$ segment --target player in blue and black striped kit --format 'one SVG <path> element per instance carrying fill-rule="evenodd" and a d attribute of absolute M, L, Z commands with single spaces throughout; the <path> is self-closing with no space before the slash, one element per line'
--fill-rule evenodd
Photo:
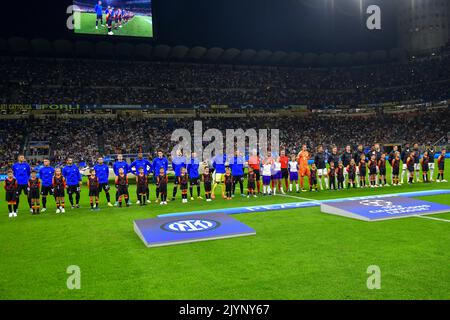
<path fill-rule="evenodd" d="M 48 195 L 53 195 L 53 178 L 55 170 L 54 168 L 50 166 L 50 162 L 48 159 L 44 159 L 44 165 L 39 171 L 39 175 L 42 182 L 41 194 L 42 198 L 42 203 L 43 207 L 41 211 L 41 212 L 45 212 L 46 210 L 47 198 Z"/>
<path fill-rule="evenodd" d="M 172 201 L 174 201 L 177 193 L 177 190 L 179 182 L 179 177 L 181 176 L 182 168 L 186 168 L 186 157 L 183 156 L 181 150 L 177 150 L 176 155 L 172 160 L 172 166 L 175 173 L 175 179 L 173 191 Z"/>
<path fill-rule="evenodd" d="M 100 20 L 101 26 L 105 26 L 103 24 L 103 12 L 102 1 L 98 1 L 98 2 L 95 7 L 94 10 L 96 14 L 96 29 L 98 29 L 98 26 Z"/>
<path fill-rule="evenodd" d="M 231 158 L 230 161 L 231 172 L 233 177 L 232 196 L 234 197 L 236 186 L 238 184 L 239 184 L 241 196 L 245 196 L 244 191 L 244 165 L 245 161 L 238 150 L 236 150 L 235 153 L 234 157 Z"/>
<path fill-rule="evenodd" d="M 22 192 L 22 190 L 25 195 L 27 195 L 28 191 L 28 181 L 31 173 L 31 169 L 28 163 L 25 162 L 25 158 L 24 155 L 19 155 L 18 158 L 18 162 L 14 163 L 12 167 L 15 179 L 17 180 L 18 187 L 17 194 L 17 199 L 16 203 L 18 209 L 19 205 L 20 196 Z M 31 201 L 28 197 L 28 202 L 30 209 L 31 213 L 32 212 L 31 205 Z"/>
<path fill-rule="evenodd" d="M 69 158 L 68 157 L 67 164 L 63 169 L 62 174 L 66 181 L 67 186 L 67 190 L 72 209 L 81 207 L 79 205 L 81 193 L 81 189 L 82 179 L 81 174 L 78 167 L 73 163 L 73 159 Z M 74 192 L 76 196 L 76 202 L 74 206 L 73 196 Z"/>
<path fill-rule="evenodd" d="M 187 165 L 187 169 L 189 178 L 189 185 L 190 199 L 194 201 L 193 192 L 193 186 L 196 186 L 197 190 L 197 199 L 202 199 L 201 195 L 200 178 L 199 172 L 200 162 L 195 152 L 193 152 L 190 160 Z"/>
<path fill-rule="evenodd" d="M 139 174 L 138 170 L 142 167 L 144 169 L 144 173 L 147 177 L 152 170 L 152 163 L 147 159 L 143 157 L 143 153 L 139 151 L 138 155 L 138 159 L 137 159 L 130 165 L 130 169 L 133 174 L 137 176 Z M 149 199 L 149 188 L 147 188 L 146 197 L 147 201 L 145 202 L 150 203 L 151 203 Z M 137 192 L 136 194 L 139 199 L 139 195 Z M 139 200 L 135 203 L 140 204 Z"/>
<path fill-rule="evenodd" d="M 116 178 L 119 174 L 119 170 L 122 168 L 124 172 L 125 176 L 126 175 L 131 171 L 130 168 L 130 167 L 127 162 L 123 160 L 123 155 L 121 154 L 120 153 L 117 157 L 117 161 L 115 162 L 113 166 L 113 170 L 116 176 Z M 114 206 L 118 206 L 118 190 L 116 189 L 115 199 L 115 203 Z"/>
<path fill-rule="evenodd" d="M 102 157 L 98 157 L 97 163 L 94 167 L 94 169 L 98 178 L 100 186 L 99 187 L 99 191 L 100 193 L 103 189 L 104 190 L 106 197 L 107 201 L 107 205 L 111 207 L 113 206 L 111 203 L 109 189 L 110 191 L 109 180 L 109 168 L 107 164 L 104 164 L 103 159 Z"/>
<path fill-rule="evenodd" d="M 156 201 L 154 202 L 158 202 L 160 191 L 159 185 L 156 180 L 157 176 L 160 174 L 160 170 L 163 169 L 165 176 L 167 173 L 169 163 L 167 158 L 163 154 L 162 150 L 158 150 L 157 155 L 158 153 L 158 157 L 153 160 L 152 167 L 153 175 L 153 179 L 156 184 Z M 167 195 L 167 190 L 166 192 L 166 197 Z"/>

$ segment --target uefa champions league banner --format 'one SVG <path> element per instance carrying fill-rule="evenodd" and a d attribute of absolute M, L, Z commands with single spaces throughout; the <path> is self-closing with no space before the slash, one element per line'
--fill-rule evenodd
<path fill-rule="evenodd" d="M 325 213 L 366 221 L 376 221 L 401 218 L 421 215 L 425 215 L 450 212 L 450 206 L 401 196 L 396 196 L 390 197 L 376 199 L 356 200 L 322 203 L 321 206 L 321 211 Z"/>

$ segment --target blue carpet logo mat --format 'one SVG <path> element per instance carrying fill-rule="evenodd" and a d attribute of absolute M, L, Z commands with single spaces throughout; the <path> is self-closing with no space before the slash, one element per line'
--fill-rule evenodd
<path fill-rule="evenodd" d="M 450 212 L 450 206 L 430 202 L 401 196 L 395 196 L 376 199 L 356 200 L 351 200 L 336 202 L 321 203 L 321 211 L 324 213 L 336 215 L 366 221 L 377 221 L 389 219 L 394 219 L 422 215 Z"/>
<path fill-rule="evenodd" d="M 160 217 L 143 220 L 134 220 L 134 230 L 147 247 L 155 247 L 202 241 L 229 238 L 243 236 L 255 235 L 256 231 L 224 213 L 213 213 L 215 214 L 184 216 L 182 218 L 164 217 Z"/>
<path fill-rule="evenodd" d="M 322 203 L 337 202 L 343 202 L 353 200 L 360 200 L 379 199 L 396 196 L 411 197 L 431 196 L 435 195 L 450 194 L 450 189 L 444 189 L 442 190 L 433 190 L 419 191 L 399 193 L 379 195 L 344 198 L 336 199 L 318 200 L 288 203 L 252 206 L 221 209 L 205 210 L 199 211 L 183 212 L 164 214 L 159 215 L 158 217 L 178 217 L 199 214 L 211 214 L 219 212 L 229 215 L 236 214 L 272 211 L 295 209 L 301 208 L 321 206 Z"/>

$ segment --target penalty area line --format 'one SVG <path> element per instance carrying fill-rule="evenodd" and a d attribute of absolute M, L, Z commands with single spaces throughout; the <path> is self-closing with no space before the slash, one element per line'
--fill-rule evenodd
<path fill-rule="evenodd" d="M 426 219 L 438 221 L 450 223 L 450 220 L 439 218 L 427 216 L 421 215 L 416 215 L 416 217 Z"/>

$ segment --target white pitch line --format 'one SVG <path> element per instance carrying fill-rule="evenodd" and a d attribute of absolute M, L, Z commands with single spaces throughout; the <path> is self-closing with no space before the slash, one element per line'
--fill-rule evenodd
<path fill-rule="evenodd" d="M 439 221 L 446 222 L 450 223 L 450 220 L 438 218 L 426 216 L 420 215 L 416 215 L 416 217 L 427 219 Z"/>
<path fill-rule="evenodd" d="M 279 196 L 293 198 L 302 200 L 311 201 L 317 201 L 319 200 L 307 198 L 295 196 L 284 194 L 276 194 L 276 196 Z"/>

